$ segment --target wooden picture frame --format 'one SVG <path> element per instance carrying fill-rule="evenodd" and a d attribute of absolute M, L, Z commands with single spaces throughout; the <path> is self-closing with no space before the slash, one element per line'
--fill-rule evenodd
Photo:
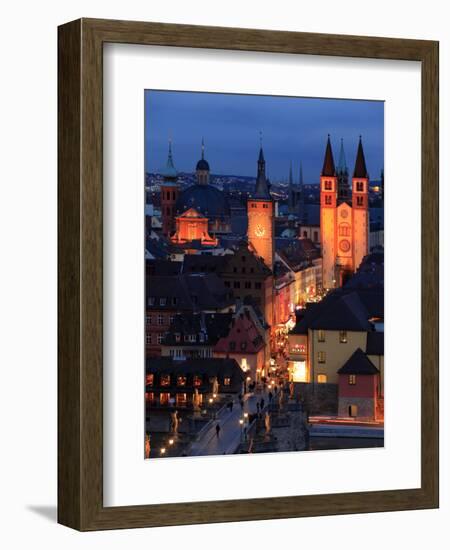
<path fill-rule="evenodd" d="M 59 26 L 58 39 L 58 195 L 59 318 L 58 332 L 58 522 L 81 531 L 107 529 L 174 525 L 434 508 L 438 506 L 438 133 L 438 43 L 430 41 L 317 34 L 90 19 L 82 19 Z M 420 61 L 422 70 L 422 376 L 421 487 L 416 489 L 239 500 L 112 507 L 103 507 L 102 313 L 103 309 L 102 286 L 102 185 L 102 46 L 107 42 L 350 57 Z"/>

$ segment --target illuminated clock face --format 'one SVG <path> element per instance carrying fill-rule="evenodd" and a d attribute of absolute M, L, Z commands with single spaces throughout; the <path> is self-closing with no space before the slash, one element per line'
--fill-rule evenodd
<path fill-rule="evenodd" d="M 257 224 L 255 230 L 255 235 L 258 237 L 262 237 L 264 236 L 266 231 L 265 230 L 264 226 L 260 224 Z"/>
<path fill-rule="evenodd" d="M 340 241 L 339 246 L 340 250 L 343 252 L 348 252 L 350 249 L 350 243 L 348 240 L 344 239 L 345 240 Z"/>

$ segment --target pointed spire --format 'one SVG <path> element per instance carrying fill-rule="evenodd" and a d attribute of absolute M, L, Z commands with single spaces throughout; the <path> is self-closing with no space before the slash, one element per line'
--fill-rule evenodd
<path fill-rule="evenodd" d="M 360 135 L 354 171 L 353 178 L 367 178 L 369 177 L 366 166 L 363 148 L 361 135 Z"/>
<path fill-rule="evenodd" d="M 343 173 L 347 172 L 348 170 L 346 163 L 345 153 L 344 148 L 343 138 L 341 138 L 340 149 L 339 160 L 338 164 L 337 169 L 338 172 Z"/>
<path fill-rule="evenodd" d="M 174 165 L 172 151 L 172 140 L 173 139 L 169 138 L 168 151 L 168 155 L 165 169 L 164 170 L 162 175 L 167 179 L 176 178 L 177 176 L 177 172 Z"/>
<path fill-rule="evenodd" d="M 303 170 L 302 161 L 300 161 L 299 174 L 299 185 L 302 186 L 303 186 L 304 182 L 303 175 Z"/>
<path fill-rule="evenodd" d="M 268 199 L 269 200 L 271 199 L 268 182 L 266 177 L 265 166 L 265 162 L 264 155 L 262 147 L 262 136 L 260 131 L 260 150 L 257 165 L 257 174 L 254 198 Z"/>
<path fill-rule="evenodd" d="M 204 160 L 204 152 L 205 148 L 204 143 L 204 139 L 202 136 L 201 151 L 201 159 Z"/>
<path fill-rule="evenodd" d="M 334 160 L 332 150 L 330 139 L 330 135 L 328 134 L 326 149 L 323 166 L 321 176 L 328 176 L 332 177 L 336 175 Z"/>

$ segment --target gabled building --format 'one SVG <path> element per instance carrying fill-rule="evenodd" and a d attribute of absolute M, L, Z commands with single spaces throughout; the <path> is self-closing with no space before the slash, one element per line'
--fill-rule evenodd
<path fill-rule="evenodd" d="M 249 307 L 244 306 L 238 311 L 234 317 L 228 334 L 219 339 L 213 350 L 214 357 L 234 359 L 240 366 L 246 377 L 259 381 L 261 377 L 267 375 L 266 368 L 266 348 L 264 338 L 259 324 L 251 312 Z"/>
<path fill-rule="evenodd" d="M 363 290 L 347 291 L 338 290 L 326 296 L 321 302 L 312 304 L 300 312 L 295 327 L 289 334 L 289 365 L 294 381 L 314 383 L 325 383 L 338 384 L 339 379 L 338 371 L 358 348 L 367 351 L 368 335 L 378 330 L 382 335 L 383 303 L 383 293 L 377 290 Z M 377 338 L 382 339 L 383 335 Z"/>
<path fill-rule="evenodd" d="M 235 303 L 232 292 L 225 287 L 223 281 L 215 274 L 182 274 L 180 275 L 156 276 L 150 275 L 146 277 L 146 356 L 160 356 L 162 342 L 176 314 L 190 314 L 194 312 L 217 313 L 224 313 L 234 311 Z"/>
<path fill-rule="evenodd" d="M 361 348 L 357 348 L 351 356 L 338 371 L 339 378 L 338 403 L 338 416 L 343 417 L 349 417 L 361 420 L 370 421 L 377 420 L 377 408 L 379 381 L 379 371 Z"/>
<path fill-rule="evenodd" d="M 228 335 L 232 323 L 233 313 L 209 313 L 199 312 L 195 313 L 177 314 L 170 325 L 162 343 L 161 350 L 161 356 L 170 356 L 178 360 L 205 358 L 213 357 L 213 350 L 219 339 Z"/>
<path fill-rule="evenodd" d="M 196 399 L 199 407 L 207 403 L 207 399 L 211 397 L 215 383 L 219 394 L 238 394 L 242 392 L 245 378 L 243 371 L 233 359 L 190 359 L 178 362 L 171 357 L 146 358 L 146 386 L 145 395 L 147 411 L 153 408 L 175 409 L 184 408 L 193 408 Z"/>

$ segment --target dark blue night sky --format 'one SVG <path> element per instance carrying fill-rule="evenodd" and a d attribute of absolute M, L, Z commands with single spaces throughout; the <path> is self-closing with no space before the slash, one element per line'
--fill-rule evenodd
<path fill-rule="evenodd" d="M 205 139 L 205 157 L 209 162 L 212 174 L 255 176 L 261 130 L 268 176 L 273 180 L 286 179 L 289 171 L 289 162 L 293 163 L 294 181 L 298 180 L 299 164 L 302 160 L 305 183 L 317 183 L 322 165 L 327 135 L 331 134 L 334 156 L 337 164 L 341 136 L 344 140 L 347 165 L 352 173 L 356 152 L 358 137 L 362 135 L 367 165 L 371 179 L 378 179 L 384 164 L 384 103 L 379 101 L 367 101 L 222 94 L 146 90 L 145 95 L 145 152 L 146 172 L 157 172 L 165 165 L 169 136 L 172 137 L 174 162 L 178 171 L 193 172 L 201 153 L 201 139 Z"/>

